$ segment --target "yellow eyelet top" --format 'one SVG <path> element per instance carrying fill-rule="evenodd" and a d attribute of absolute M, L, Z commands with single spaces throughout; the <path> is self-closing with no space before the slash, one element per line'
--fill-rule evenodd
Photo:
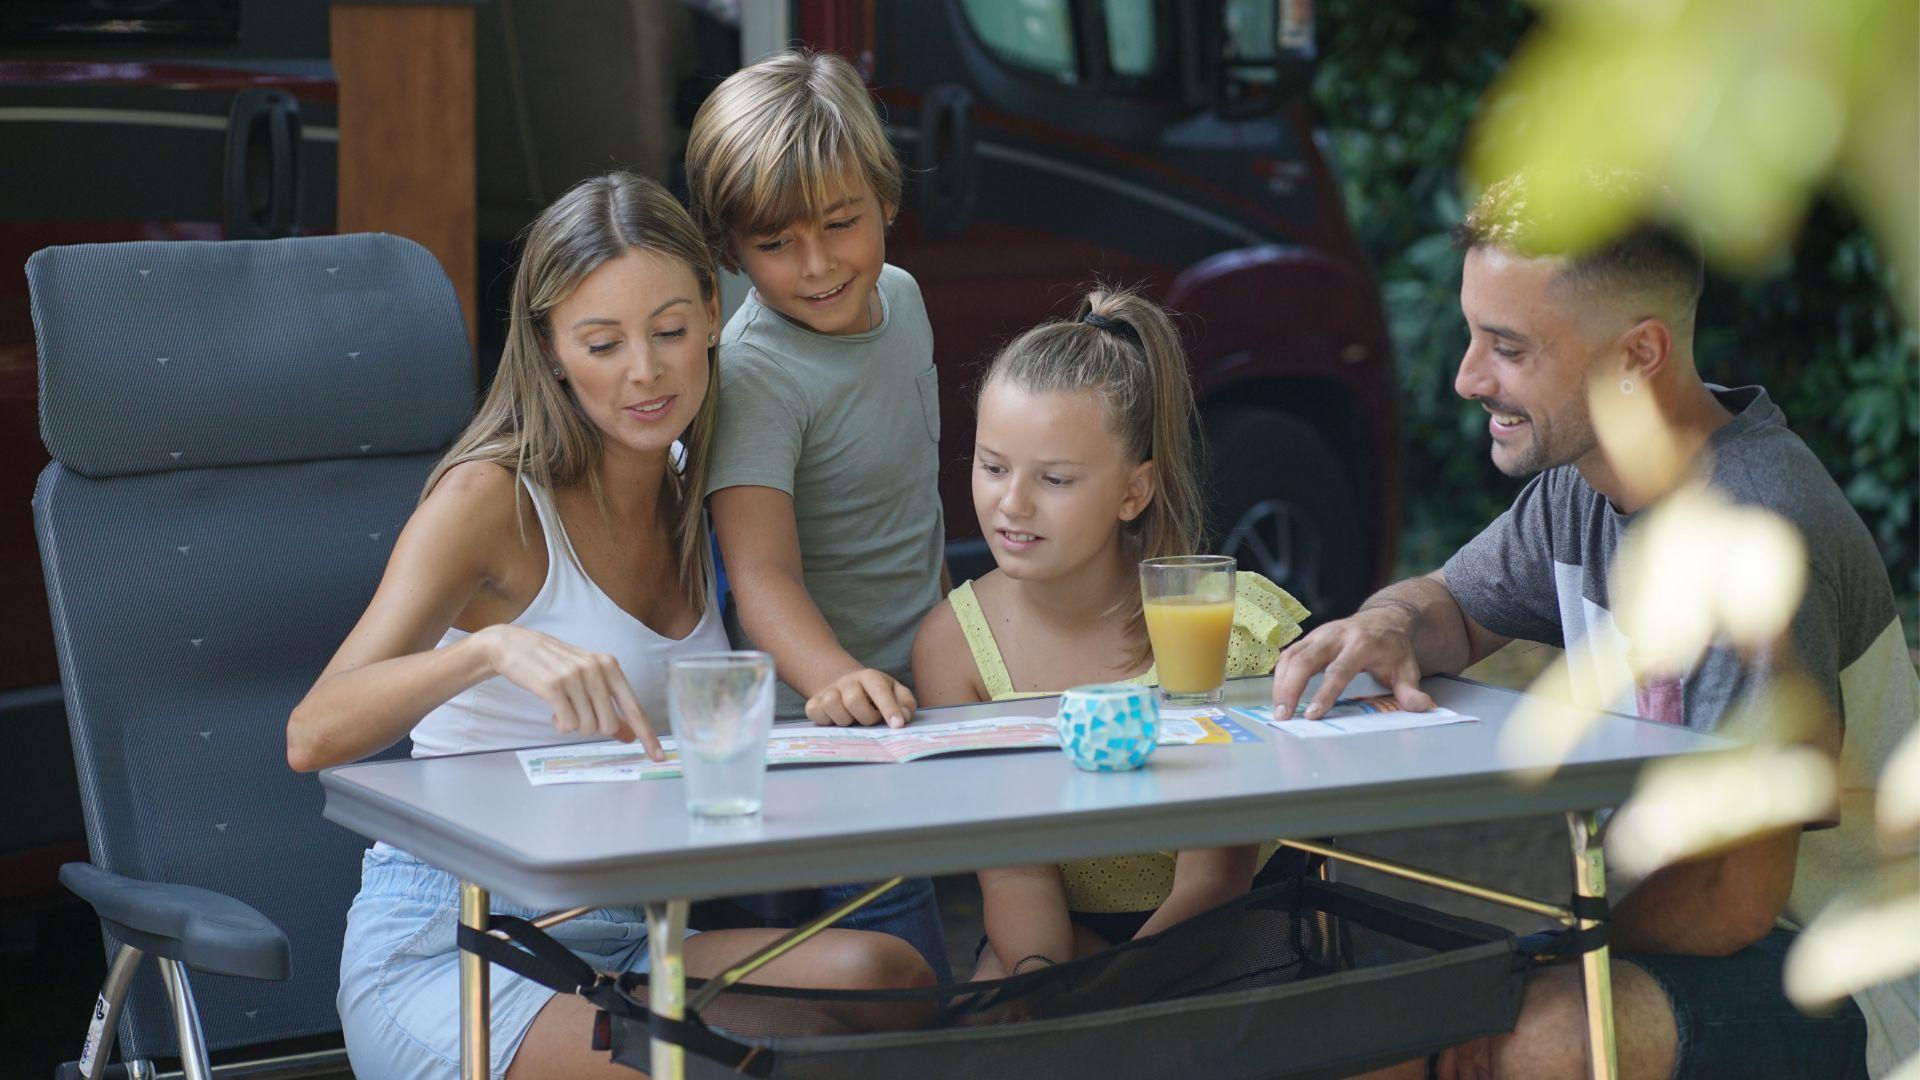
<path fill-rule="evenodd" d="M 1070 861 L 1061 865 L 1070 910 L 1091 913 L 1141 912 L 1155 909 L 1169 897 L 1174 883 L 1175 852 L 1154 853 Z M 1230 678 L 1271 672 L 1281 648 L 1298 637 L 1309 612 L 1290 594 L 1256 572 L 1241 571 L 1236 574 L 1235 614 L 1229 641 L 1226 673 Z M 1059 691 L 1016 691 L 970 581 L 952 590 L 947 596 L 965 637 L 983 685 L 992 700 L 1045 696 Z M 1157 686 L 1157 673 L 1153 668 L 1125 682 Z M 1278 845 L 1272 841 L 1262 844 L 1257 863 L 1263 867 Z"/>

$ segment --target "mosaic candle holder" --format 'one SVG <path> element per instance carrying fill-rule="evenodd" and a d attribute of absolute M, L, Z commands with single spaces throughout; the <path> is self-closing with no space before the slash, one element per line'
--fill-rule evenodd
<path fill-rule="evenodd" d="M 1153 687 L 1115 683 L 1071 688 L 1061 696 L 1057 719 L 1062 749 L 1077 768 L 1096 772 L 1114 772 L 1138 769 L 1157 746 L 1159 711 Z"/>

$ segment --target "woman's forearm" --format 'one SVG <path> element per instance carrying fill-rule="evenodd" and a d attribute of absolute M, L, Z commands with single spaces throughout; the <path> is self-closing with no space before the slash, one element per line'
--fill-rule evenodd
<path fill-rule="evenodd" d="M 451 645 L 342 670 L 322 677 L 290 716 L 287 730 L 288 762 L 296 771 L 308 771 L 358 760 L 395 743 L 432 710 L 463 691 L 492 676 L 497 670 L 490 650 L 496 643 L 488 628 Z"/>

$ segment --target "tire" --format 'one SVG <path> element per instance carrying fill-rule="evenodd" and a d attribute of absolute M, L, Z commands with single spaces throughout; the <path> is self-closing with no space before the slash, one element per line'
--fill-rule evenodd
<path fill-rule="evenodd" d="M 1370 576 L 1369 546 L 1361 524 L 1358 495 L 1348 473 L 1319 432 L 1301 420 L 1270 408 L 1232 407 L 1207 412 L 1203 420 L 1208 445 L 1209 531 L 1213 551 L 1237 557 L 1240 568 L 1259 572 L 1292 593 L 1320 623 L 1352 613 L 1367 596 Z"/>

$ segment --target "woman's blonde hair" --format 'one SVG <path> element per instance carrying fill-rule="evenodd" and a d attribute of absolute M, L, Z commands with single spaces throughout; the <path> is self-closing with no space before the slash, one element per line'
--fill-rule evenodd
<path fill-rule="evenodd" d="M 1097 288 L 1084 296 L 1075 319 L 1044 323 L 1021 334 L 997 354 L 980 385 L 981 391 L 999 381 L 1033 394 L 1092 391 L 1101 399 L 1110 429 L 1133 461 L 1154 463 L 1154 492 L 1143 512 L 1120 528 L 1135 542 L 1139 559 L 1199 553 L 1205 540 L 1205 514 L 1199 477 L 1201 446 L 1186 356 L 1176 328 L 1165 311 L 1132 290 Z M 1141 601 L 1137 587 L 1115 612 L 1142 626 Z"/>
<path fill-rule="evenodd" d="M 549 206 L 524 232 L 512 288 L 506 342 L 494 379 L 479 411 L 427 479 L 422 499 L 451 467 L 469 461 L 484 461 L 510 468 L 516 476 L 550 491 L 585 483 L 599 506 L 605 506 L 598 473 L 603 437 L 555 370 L 550 314 L 596 268 L 633 250 L 677 259 L 694 275 L 703 303 L 716 297 L 716 269 L 684 208 L 655 181 L 619 171 L 580 182 Z M 707 536 L 701 501 L 718 409 L 717 348 L 707 349 L 708 390 L 694 418 L 681 437 L 683 461 L 667 470 L 663 504 L 674 511 L 673 531 L 681 583 L 695 606 L 705 602 L 708 583 Z"/>
<path fill-rule="evenodd" d="M 885 210 L 899 208 L 903 175 L 871 95 L 854 67 L 836 54 L 795 49 L 775 54 L 728 76 L 700 107 L 694 119 L 685 156 L 691 217 L 721 265 L 737 269 L 731 247 L 734 239 L 773 233 L 796 221 L 817 219 L 827 207 L 845 195 L 850 175 L 863 177 Z"/>

